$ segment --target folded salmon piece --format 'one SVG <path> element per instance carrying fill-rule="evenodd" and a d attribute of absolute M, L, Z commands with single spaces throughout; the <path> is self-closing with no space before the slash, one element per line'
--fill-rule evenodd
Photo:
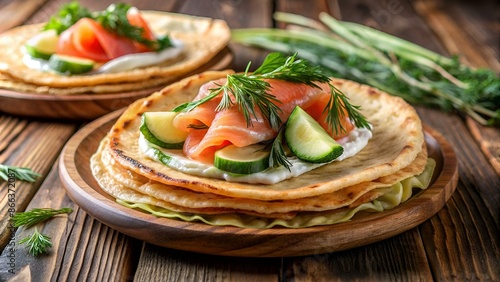
<path fill-rule="evenodd" d="M 174 119 L 174 124 L 177 128 L 190 132 L 184 145 L 184 154 L 192 159 L 213 164 L 214 152 L 227 145 L 232 144 L 238 147 L 243 147 L 276 138 L 277 132 L 263 116 L 262 112 L 256 107 L 255 116 L 251 116 L 251 124 L 250 126 L 238 107 L 232 107 L 226 110 L 218 111 L 217 108 L 223 96 L 219 95 L 214 98 L 190 111 L 181 113 Z M 279 115 L 283 123 L 287 120 L 295 106 L 299 106 L 305 110 L 311 112 L 324 128 L 331 133 L 331 129 L 326 122 L 327 112 L 324 110 L 330 98 L 330 86 L 326 83 L 318 84 L 319 88 L 280 80 L 268 79 L 267 82 L 271 85 L 270 94 L 276 97 L 279 102 L 275 103 L 280 110 Z M 226 83 L 226 79 L 220 79 L 203 85 L 194 100 L 199 100 L 209 95 L 211 89 L 215 89 Z M 332 136 L 339 139 L 354 128 L 345 113 L 341 122 L 346 131 Z M 198 129 L 205 125 L 207 129 Z"/>
<path fill-rule="evenodd" d="M 116 33 L 107 30 L 95 20 L 88 18 L 83 18 L 68 29 L 61 33 L 57 48 L 57 54 L 67 55 L 85 58 L 100 62 L 105 62 L 129 54 L 151 51 L 151 49 L 144 45 L 133 41 L 126 37 L 120 36 Z M 127 14 L 127 17 L 131 25 L 141 28 L 143 37 L 149 40 L 154 40 L 155 38 L 148 24 L 141 15 L 140 11 L 131 8 Z"/>

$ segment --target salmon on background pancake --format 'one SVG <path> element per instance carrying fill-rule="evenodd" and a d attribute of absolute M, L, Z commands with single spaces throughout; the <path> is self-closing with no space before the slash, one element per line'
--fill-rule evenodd
<path fill-rule="evenodd" d="M 32 91 L 38 93 L 48 93 L 58 95 L 68 95 L 82 93 L 105 93 L 135 90 L 149 88 L 174 81 L 192 72 L 207 63 L 226 47 L 230 37 L 230 30 L 224 21 L 215 19 L 155 11 L 143 11 L 142 14 L 154 33 L 160 35 L 169 35 L 169 37 L 182 43 L 184 47 L 181 54 L 176 57 L 151 66 L 137 68 L 130 70 L 111 73 L 97 73 L 67 76 L 51 72 L 45 72 L 28 67 L 23 61 L 24 54 L 22 48 L 27 41 L 40 32 L 44 24 L 37 24 L 20 26 L 0 34 L 0 84 L 0 88 L 22 91 Z"/>
<path fill-rule="evenodd" d="M 199 89 L 207 82 L 225 77 L 229 72 L 207 72 L 183 80 L 132 104 L 122 115 L 109 132 L 109 141 L 105 147 L 117 164 L 152 181 L 160 183 L 184 188 L 199 193 L 206 193 L 235 198 L 242 198 L 267 201 L 297 199 L 317 196 L 335 192 L 344 188 L 394 174 L 413 163 L 423 148 L 424 140 L 421 122 L 415 110 L 400 98 L 394 97 L 370 87 L 346 80 L 332 79 L 331 83 L 346 95 L 354 105 L 360 105 L 362 113 L 372 125 L 373 137 L 365 148 L 356 155 L 339 162 L 333 162 L 308 172 L 300 176 L 269 185 L 228 182 L 224 180 L 189 175 L 168 167 L 144 155 L 138 146 L 140 119 L 142 113 L 150 111 L 168 111 L 181 104 L 192 100 L 199 93 Z M 425 163 L 418 166 L 416 171 L 424 169 Z"/>

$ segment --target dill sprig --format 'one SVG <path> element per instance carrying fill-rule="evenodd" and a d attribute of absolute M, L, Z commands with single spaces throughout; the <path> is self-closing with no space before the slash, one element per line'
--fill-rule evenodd
<path fill-rule="evenodd" d="M 279 131 L 277 136 L 276 137 L 272 142 L 270 151 L 269 166 L 270 167 L 276 168 L 282 166 L 289 170 L 289 172 L 292 165 L 290 161 L 287 157 L 283 147 L 283 136 L 284 128 L 282 125 L 282 127 Z"/>
<path fill-rule="evenodd" d="M 28 228 L 36 224 L 47 220 L 55 215 L 67 213 L 68 214 L 74 211 L 70 208 L 62 208 L 57 210 L 50 208 L 36 208 L 29 211 L 16 213 L 11 219 L 14 227 L 26 226 Z"/>
<path fill-rule="evenodd" d="M 307 60 L 298 58 L 298 52 L 288 57 L 278 52 L 273 52 L 268 55 L 262 64 L 253 73 L 249 73 L 250 63 L 248 64 L 244 73 L 228 74 L 225 84 L 219 84 L 215 87 L 210 89 L 208 95 L 198 100 L 183 104 L 173 110 L 187 112 L 222 94 L 221 100 L 215 110 L 222 111 L 237 105 L 239 111 L 243 114 L 248 128 L 253 126 L 252 119 L 259 119 L 256 111 L 257 107 L 269 123 L 272 129 L 278 131 L 278 135 L 272 142 L 269 164 L 272 167 L 284 166 L 285 168 L 290 169 L 291 164 L 287 158 L 282 145 L 282 121 L 279 114 L 283 112 L 279 106 L 282 102 L 270 93 L 271 85 L 266 79 L 276 79 L 320 88 L 319 83 L 327 83 L 330 88 L 330 99 L 324 110 L 327 114 L 327 123 L 335 134 L 345 131 L 340 120 L 347 115 L 358 128 L 370 128 L 369 124 L 365 118 L 359 111 L 359 107 L 352 105 L 344 94 L 330 83 L 330 77 L 324 73 L 321 67 L 311 65 Z"/>
<path fill-rule="evenodd" d="M 447 111 L 454 110 L 464 113 L 483 125 L 500 125 L 500 78 L 492 69 L 474 69 L 461 63 L 456 56 L 449 58 L 397 37 L 359 24 L 337 20 L 325 13 L 319 14 L 320 22 L 298 15 L 278 12 L 273 15 L 277 21 L 301 27 L 287 30 L 265 28 L 232 30 L 232 41 L 290 54 L 299 52 L 301 57 L 323 67 L 330 76 L 343 78 L 370 85 L 393 95 L 402 97 L 411 104 L 439 108 Z"/>
<path fill-rule="evenodd" d="M 331 127 L 334 135 L 336 135 L 346 131 L 341 121 L 348 117 L 352 120 L 355 125 L 360 128 L 370 128 L 370 125 L 364 116 L 359 113 L 360 106 L 351 105 L 348 100 L 349 98 L 346 96 L 336 88 L 330 85 L 331 89 L 331 95 L 329 100 L 323 112 L 329 111 L 326 120 Z"/>
<path fill-rule="evenodd" d="M 13 166 L 9 165 L 0 164 L 0 176 L 3 180 L 8 181 L 9 179 L 10 174 L 14 174 L 14 177 L 18 180 L 20 180 L 30 182 L 35 182 L 37 178 L 41 176 L 41 175 L 35 172 L 29 168 Z"/>
<path fill-rule="evenodd" d="M 216 107 L 216 111 L 221 111 L 229 108 L 236 104 L 245 117 L 248 127 L 252 127 L 252 118 L 258 119 L 255 109 L 258 108 L 274 130 L 278 130 L 283 123 L 279 115 L 281 111 L 279 107 L 280 101 L 273 95 L 269 93 L 271 86 L 265 79 L 274 79 L 287 81 L 295 83 L 304 84 L 319 88 L 318 83 L 328 83 L 331 91 L 331 100 L 326 109 L 328 112 L 328 121 L 334 132 L 343 130 L 335 118 L 341 115 L 341 111 L 340 106 L 344 108 L 357 127 L 364 128 L 368 128 L 368 123 L 364 117 L 359 113 L 359 108 L 350 104 L 347 97 L 331 84 L 329 76 L 322 73 L 322 69 L 317 66 L 312 66 L 307 60 L 297 58 L 297 53 L 287 57 L 278 52 L 273 52 L 267 56 L 261 66 L 252 73 L 247 72 L 251 64 L 249 63 L 244 73 L 228 74 L 227 79 L 225 84 L 211 89 L 208 95 L 201 99 L 178 106 L 174 111 L 189 111 L 206 102 L 222 94 L 222 98 L 220 104 Z M 342 103 L 337 102 L 340 99 Z"/>
<path fill-rule="evenodd" d="M 36 257 L 37 256 L 41 254 L 46 253 L 48 252 L 48 248 L 52 247 L 52 245 L 51 238 L 47 236 L 42 234 L 36 229 L 35 229 L 34 233 L 31 235 L 24 238 L 19 241 L 20 244 L 26 244 L 26 248 L 30 254 Z"/>

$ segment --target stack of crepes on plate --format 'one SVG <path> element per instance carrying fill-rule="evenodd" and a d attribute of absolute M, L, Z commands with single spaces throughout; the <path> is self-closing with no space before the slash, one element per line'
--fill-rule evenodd
<path fill-rule="evenodd" d="M 167 35 L 171 39 L 182 44 L 183 48 L 180 54 L 152 65 L 108 73 L 100 73 L 97 68 L 105 62 L 97 62 L 93 72 L 74 75 L 69 75 L 42 70 L 30 67 L 25 63 L 26 55 L 23 49 L 27 41 L 34 37 L 42 31 L 45 24 L 34 24 L 17 27 L 0 34 L 0 88 L 25 93 L 60 95 L 121 93 L 151 89 L 158 89 L 167 84 L 189 75 L 213 68 L 216 63 L 226 56 L 230 55 L 227 46 L 230 36 L 230 31 L 226 23 L 222 20 L 156 11 L 141 11 L 142 17 L 147 23 L 154 35 L 161 36 Z M 101 51 L 109 46 L 116 49 L 119 44 L 102 40 L 97 36 L 101 41 L 92 44 Z M 83 43 L 84 38 L 90 30 L 83 30 L 80 36 Z"/>
<path fill-rule="evenodd" d="M 185 79 L 132 104 L 120 117 L 100 144 L 98 149 L 91 159 L 91 168 L 95 178 L 103 190 L 125 206 L 149 212 L 157 216 L 187 221 L 199 221 L 213 225 L 229 225 L 253 228 L 266 228 L 277 226 L 296 228 L 332 224 L 349 220 L 357 213 L 364 211 L 382 211 L 396 206 L 409 199 L 415 188 L 425 189 L 429 185 L 435 164 L 428 156 L 421 122 L 414 108 L 402 100 L 370 87 L 346 80 L 332 79 L 331 83 L 348 97 L 353 105 L 359 105 L 362 113 L 372 125 L 373 136 L 365 147 L 355 156 L 336 162 L 332 162 L 296 177 L 273 184 L 251 184 L 197 176 L 180 172 L 146 156 L 141 150 L 139 144 L 141 113 L 153 111 L 168 111 L 183 103 L 191 101 L 198 93 L 201 87 L 207 82 L 226 77 L 229 72 L 206 72 Z"/>

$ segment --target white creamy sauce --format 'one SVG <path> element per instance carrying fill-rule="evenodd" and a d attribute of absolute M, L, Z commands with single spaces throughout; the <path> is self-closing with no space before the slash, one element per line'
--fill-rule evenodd
<path fill-rule="evenodd" d="M 97 69 L 97 73 L 110 73 L 123 71 L 130 70 L 136 68 L 149 66 L 154 65 L 179 56 L 185 46 L 179 41 L 175 41 L 172 39 L 173 46 L 159 52 L 148 52 L 132 54 L 119 57 L 108 62 L 103 65 Z"/>
<path fill-rule="evenodd" d="M 48 64 L 48 60 L 39 59 L 31 57 L 23 48 L 22 52 L 24 53 L 23 59 L 23 63 L 29 68 L 37 70 L 44 72 L 48 72 L 51 71 Z"/>
<path fill-rule="evenodd" d="M 147 141 L 141 133 L 139 140 L 139 147 L 141 151 L 154 160 L 160 161 L 157 157 L 156 150 L 160 150 L 164 154 L 170 157 L 170 162 L 166 165 L 171 168 L 188 174 L 205 177 L 224 179 L 228 181 L 237 182 L 268 184 L 273 184 L 290 178 L 295 177 L 319 167 L 328 164 L 324 163 L 319 164 L 306 162 L 300 160 L 296 157 L 287 157 L 292 165 L 289 170 L 284 167 L 274 168 L 269 168 L 263 171 L 257 173 L 246 175 L 239 175 L 233 174 L 220 170 L 212 165 L 203 163 L 190 159 L 183 154 L 182 150 L 171 150 L 160 148 Z M 349 133 L 349 135 L 337 141 L 345 148 L 343 154 L 333 161 L 340 161 L 355 155 L 365 147 L 372 136 L 371 130 L 364 128 L 356 128 Z"/>
<path fill-rule="evenodd" d="M 147 52 L 125 55 L 109 61 L 91 72 L 85 73 L 83 75 L 102 73 L 111 73 L 130 70 L 141 67 L 145 67 L 162 63 L 164 61 L 178 57 L 184 49 L 184 44 L 178 40 L 171 39 L 173 46 L 159 52 Z M 31 57 L 31 56 L 24 51 L 23 61 L 26 66 L 30 68 L 45 72 L 49 72 L 52 71 L 49 66 L 48 61 Z"/>

